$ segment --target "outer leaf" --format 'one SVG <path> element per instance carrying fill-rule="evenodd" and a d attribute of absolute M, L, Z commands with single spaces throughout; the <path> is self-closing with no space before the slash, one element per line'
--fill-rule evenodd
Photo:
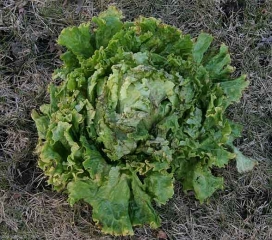
<path fill-rule="evenodd" d="M 109 180 L 107 185 L 100 187 L 95 199 L 93 202 L 89 202 L 93 205 L 94 210 L 93 213 L 93 218 L 97 223 L 101 223 L 103 226 L 103 232 L 108 234 L 117 235 L 132 235 L 133 233 L 132 226 L 130 221 L 129 212 L 129 208 L 130 190 L 128 184 L 126 175 L 120 175 L 118 168 L 114 168 L 110 171 Z"/>
<path fill-rule="evenodd" d="M 223 178 L 213 176 L 208 166 L 204 164 L 205 160 L 201 162 L 195 159 L 193 161 L 193 159 L 189 161 L 184 160 L 182 164 L 180 161 L 180 165 L 176 172 L 179 174 L 178 178 L 182 179 L 183 187 L 184 191 L 193 190 L 194 190 L 196 198 L 202 203 L 213 194 L 216 190 L 224 188 L 223 187 Z"/>
<path fill-rule="evenodd" d="M 120 11 L 116 8 L 112 6 L 108 8 L 108 10 L 102 13 L 97 17 L 93 17 L 92 21 L 98 25 L 97 30 L 96 28 L 95 35 L 96 47 L 98 50 L 101 46 L 106 47 L 113 36 L 119 31 L 120 31 L 123 26 L 123 22 L 120 20 L 123 18 L 122 15 L 121 11 Z"/>
<path fill-rule="evenodd" d="M 81 59 L 87 58 L 91 56 L 93 54 L 94 50 L 93 46 L 91 44 L 91 40 L 90 25 L 89 23 L 85 24 L 86 23 L 82 24 L 78 27 L 73 27 L 65 28 L 61 33 L 58 39 L 58 44 L 59 44 L 66 47 L 75 55 Z M 69 65 L 72 63 L 68 63 L 70 60 L 67 59 L 67 63 Z M 66 59 L 66 56 L 63 56 L 64 59 Z"/>
<path fill-rule="evenodd" d="M 74 204 L 77 200 L 83 199 L 87 202 L 93 206 L 93 218 L 96 223 L 103 225 L 103 232 L 107 234 L 118 235 L 132 235 L 133 232 L 128 213 L 130 193 L 126 175 L 120 175 L 118 168 L 112 168 L 109 174 L 109 180 L 106 182 L 99 189 L 94 182 L 90 181 L 81 181 L 71 182 L 68 186 L 69 196 L 69 200 L 70 204 Z"/>
<path fill-rule="evenodd" d="M 203 58 L 204 53 L 207 51 L 213 39 L 214 38 L 210 35 L 206 33 L 201 33 L 198 37 L 196 43 L 195 43 L 193 48 L 192 53 L 193 58 L 196 63 L 200 64 Z"/>
<path fill-rule="evenodd" d="M 67 187 L 69 194 L 69 198 L 68 200 L 71 205 L 75 204 L 77 202 L 82 199 L 83 199 L 87 202 L 91 203 L 95 197 L 97 193 L 98 189 L 98 187 L 93 181 L 89 180 L 75 180 L 77 181 L 70 182 Z"/>
<path fill-rule="evenodd" d="M 205 66 L 205 67 L 209 72 L 210 77 L 215 81 L 215 80 L 218 81 L 226 80 L 226 77 L 228 81 L 229 79 L 229 74 L 231 74 L 234 70 L 234 68 L 229 65 L 231 61 L 230 56 L 228 52 L 228 47 L 224 44 L 222 44 L 220 48 L 220 52 L 211 59 Z"/>
<path fill-rule="evenodd" d="M 46 116 L 42 116 L 37 113 L 37 111 L 33 110 L 31 116 L 32 118 L 35 122 L 37 128 L 39 139 L 46 139 L 46 135 L 49 124 L 49 118 Z"/>
<path fill-rule="evenodd" d="M 102 156 L 100 152 L 97 150 L 95 146 L 90 146 L 87 139 L 83 136 L 82 135 L 80 140 L 85 150 L 83 154 L 84 159 L 83 166 L 89 173 L 91 178 L 96 182 L 99 184 L 104 180 L 105 176 L 107 176 L 110 170 L 110 165 L 107 164 L 105 160 Z"/>
<path fill-rule="evenodd" d="M 220 86 L 223 90 L 227 97 L 225 106 L 227 106 L 232 103 L 234 102 L 238 102 L 242 96 L 242 92 L 247 86 L 248 88 L 249 82 L 244 80 L 246 79 L 246 75 L 242 75 L 242 76 L 236 79 L 231 81 L 227 81 L 219 83 Z"/>
<path fill-rule="evenodd" d="M 221 177 L 214 177 L 210 171 L 209 169 L 198 164 L 196 168 L 194 170 L 193 183 L 193 187 L 196 194 L 196 198 L 201 202 L 202 202 L 212 195 L 217 189 L 223 189 L 223 178 Z"/>
<path fill-rule="evenodd" d="M 228 164 L 229 160 L 235 158 L 235 154 L 229 152 L 223 147 L 219 145 L 221 143 L 217 140 L 213 139 L 212 135 L 211 137 L 210 135 L 209 138 L 208 138 L 201 143 L 199 147 L 199 155 L 207 156 L 210 158 L 209 165 L 210 167 L 215 166 L 219 167 L 223 167 Z"/>
<path fill-rule="evenodd" d="M 148 191 L 154 196 L 154 200 L 158 203 L 160 204 L 164 204 L 172 197 L 174 193 L 173 186 L 173 176 L 165 172 L 163 173 L 154 173 L 147 177 L 144 181 Z"/>
<path fill-rule="evenodd" d="M 130 202 L 131 221 L 133 225 L 142 225 L 146 223 L 150 224 L 152 228 L 156 228 L 160 226 L 161 221 L 151 204 L 151 200 L 150 196 L 146 193 L 145 192 L 144 187 L 140 181 L 137 176 L 133 175 L 132 178 L 131 186 L 133 191 L 133 197 Z"/>
<path fill-rule="evenodd" d="M 70 51 L 66 51 L 68 52 L 63 53 L 60 58 L 64 62 L 67 73 L 71 72 L 73 70 L 78 67 L 79 67 L 79 62 L 75 54 Z"/>
<path fill-rule="evenodd" d="M 243 155 L 241 151 L 237 150 L 239 149 L 235 147 L 233 147 L 233 150 L 236 155 L 236 166 L 239 173 L 242 173 L 250 171 L 259 163 L 257 161 L 247 157 Z"/>
<path fill-rule="evenodd" d="M 57 87 L 55 85 L 51 84 L 49 84 L 49 89 L 48 87 L 50 94 L 50 114 L 51 114 L 56 111 L 58 110 L 58 105 L 57 107 L 58 102 L 57 98 L 56 94 L 57 96 Z"/>

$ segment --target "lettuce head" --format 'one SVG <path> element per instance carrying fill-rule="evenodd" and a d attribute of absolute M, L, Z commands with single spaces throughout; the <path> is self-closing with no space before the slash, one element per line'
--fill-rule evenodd
<path fill-rule="evenodd" d="M 224 113 L 229 105 L 240 100 L 242 92 L 248 85 L 244 75 L 232 80 L 231 73 L 235 70 L 230 65 L 230 57 L 227 46 L 222 44 L 219 49 L 212 45 L 213 37 L 206 33 L 201 33 L 197 38 L 193 39 L 175 27 L 164 24 L 159 19 L 140 17 L 132 22 L 125 22 L 121 12 L 113 6 L 88 23 L 84 23 L 77 27 L 68 27 L 61 32 L 57 42 L 67 50 L 62 55 L 63 66 L 55 71 L 54 78 L 61 80 L 59 85 L 53 82 L 49 85 L 50 103 L 41 106 L 39 112 L 33 110 L 32 115 L 37 127 L 38 137 L 37 152 L 39 156 L 38 164 L 48 178 L 48 183 L 53 185 L 55 190 L 67 192 L 70 205 L 82 199 L 93 207 L 93 219 L 104 233 L 115 235 L 133 235 L 133 226 L 148 224 L 154 228 L 159 227 L 161 221 L 153 205 L 165 204 L 174 194 L 173 185 L 175 180 L 181 181 L 184 191 L 193 190 L 197 199 L 202 202 L 224 186 L 222 177 L 213 175 L 212 168 L 222 168 L 232 159 L 236 158 L 238 171 L 242 172 L 252 169 L 256 162 L 245 157 L 232 143 L 235 138 L 239 137 L 241 130 L 240 126 L 227 119 Z"/>

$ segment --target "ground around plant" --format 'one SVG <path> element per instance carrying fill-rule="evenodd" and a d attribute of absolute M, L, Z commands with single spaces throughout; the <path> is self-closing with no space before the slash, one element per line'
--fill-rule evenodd
<path fill-rule="evenodd" d="M 184 240 L 227 239 L 272 239 L 272 1 L 268 0 L 144 0 L 140 1 L 134 0 L 80 0 L 76 1 L 62 0 L 1 0 L 0 5 L 0 240 L 15 239 L 60 239 L 79 240 L 87 239 L 179 239 Z M 57 36 L 64 27 L 88 21 L 111 4 L 115 4 L 123 11 L 128 20 L 142 15 L 160 18 L 166 23 L 177 27 L 195 37 L 202 31 L 212 34 L 217 42 L 223 42 L 230 47 L 232 65 L 236 67 L 234 77 L 246 72 L 250 85 L 244 93 L 240 103 L 233 105 L 228 111 L 229 118 L 244 125 L 243 136 L 235 142 L 245 155 L 258 160 L 259 164 L 252 172 L 238 175 L 233 162 L 219 173 L 225 177 L 225 188 L 221 191 L 217 191 L 209 201 L 201 205 L 192 194 L 184 195 L 181 184 L 176 183 L 174 197 L 164 206 L 156 208 L 162 219 L 161 229 L 153 230 L 146 226 L 137 228 L 133 237 L 118 237 L 104 236 L 92 222 L 91 207 L 83 202 L 76 204 L 72 209 L 67 202 L 67 196 L 52 190 L 42 172 L 37 166 L 37 157 L 34 152 L 37 139 L 37 132 L 33 121 L 30 116 L 32 109 L 37 109 L 42 104 L 50 100 L 46 89 L 54 69 L 61 65 L 59 57 L 63 49 L 56 44 Z"/>

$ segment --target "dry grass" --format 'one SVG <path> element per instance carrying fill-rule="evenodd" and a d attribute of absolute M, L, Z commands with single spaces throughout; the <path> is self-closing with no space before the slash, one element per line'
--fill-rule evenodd
<path fill-rule="evenodd" d="M 246 73 L 251 83 L 241 102 L 229 109 L 229 117 L 245 125 L 243 137 L 236 142 L 245 154 L 259 160 L 259 167 L 248 174 L 239 175 L 232 164 L 222 171 L 225 178 L 225 189 L 216 193 L 208 203 L 201 205 L 191 196 L 184 196 L 181 185 L 177 184 L 174 198 L 165 206 L 158 209 L 163 222 L 161 229 L 166 233 L 169 239 L 272 239 L 272 75 L 272 2 L 268 0 L 237 1 L 233 0 L 156 0 L 152 1 L 122 0 L 41 1 L 37 0 L 27 1 L 1 0 L 0 5 L 0 209 L 0 239 L 157 239 L 159 232 L 146 227 L 137 229 L 134 238 L 114 238 L 102 236 L 91 220 L 91 208 L 85 204 L 78 204 L 72 209 L 66 204 L 66 196 L 52 192 L 40 170 L 36 166 L 36 157 L 33 153 L 37 137 L 35 127 L 30 117 L 30 111 L 48 100 L 46 87 L 51 78 L 51 73 L 60 63 L 59 58 L 60 50 L 55 41 L 61 29 L 68 25 L 75 25 L 80 22 L 88 20 L 99 12 L 106 9 L 109 4 L 116 3 L 123 11 L 129 20 L 140 15 L 159 17 L 167 23 L 174 25 L 196 37 L 201 30 L 212 33 L 218 42 L 224 41 L 229 47 L 232 53 L 233 64 L 237 69 L 235 74 Z"/>

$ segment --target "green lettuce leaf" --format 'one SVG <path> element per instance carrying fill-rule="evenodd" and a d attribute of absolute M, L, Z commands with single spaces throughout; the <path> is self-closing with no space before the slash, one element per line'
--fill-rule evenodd
<path fill-rule="evenodd" d="M 156 172 L 148 176 L 144 181 L 145 184 L 149 193 L 153 196 L 154 196 L 154 200 L 159 204 L 164 204 L 172 197 L 174 193 L 173 186 L 173 176 L 164 172 L 165 173 L 160 173 Z"/>
<path fill-rule="evenodd" d="M 233 147 L 233 150 L 236 155 L 236 166 L 239 173 L 242 173 L 250 171 L 259 163 L 256 160 L 249 158 L 243 155 L 241 151 L 237 150 L 239 149 L 235 147 Z"/>
<path fill-rule="evenodd" d="M 121 30 L 123 26 L 123 22 L 121 20 L 123 17 L 121 11 L 116 8 L 112 6 L 108 8 L 107 12 L 103 12 L 97 17 L 93 17 L 92 22 L 98 25 L 95 31 L 95 37 L 96 49 L 99 49 L 101 46 L 106 47 L 111 39 L 117 32 Z"/>
<path fill-rule="evenodd" d="M 64 46 L 80 59 L 85 58 L 91 57 L 94 51 L 94 47 L 92 46 L 91 41 L 90 25 L 88 22 L 87 24 L 83 23 L 78 27 L 73 27 L 65 28 L 61 33 L 58 39 L 58 44 Z M 73 58 L 71 54 L 70 53 L 68 58 L 67 53 L 62 57 L 68 65 L 67 66 L 71 65 L 75 65 L 75 63 L 71 63 L 72 60 L 67 60 Z"/>
<path fill-rule="evenodd" d="M 244 80 L 247 78 L 245 77 L 247 76 L 243 75 L 235 80 L 227 81 L 219 83 L 226 96 L 225 104 L 226 108 L 227 106 L 234 102 L 238 102 L 242 96 L 242 92 L 247 86 L 248 88 L 249 82 Z"/>
<path fill-rule="evenodd" d="M 203 58 L 204 53 L 207 51 L 213 39 L 214 38 L 210 35 L 206 33 L 201 33 L 198 37 L 196 42 L 193 48 L 192 54 L 193 58 L 194 59 L 196 63 L 200 64 Z"/>

